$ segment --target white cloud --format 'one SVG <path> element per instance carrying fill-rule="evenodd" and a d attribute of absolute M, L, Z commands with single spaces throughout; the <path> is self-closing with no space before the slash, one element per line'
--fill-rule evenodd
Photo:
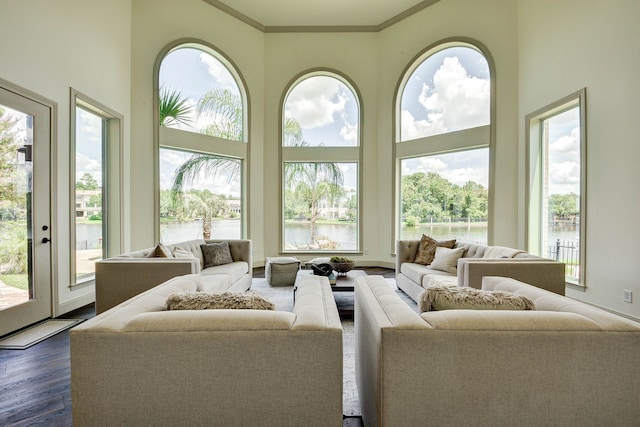
<path fill-rule="evenodd" d="M 358 124 L 350 124 L 345 121 L 345 123 L 340 130 L 340 135 L 345 141 L 350 142 L 354 145 L 357 143 L 358 133 Z"/>
<path fill-rule="evenodd" d="M 423 83 L 421 92 L 418 96 L 418 101 L 424 108 L 426 118 L 418 120 L 406 110 L 402 110 L 402 139 L 406 140 L 489 124 L 490 80 L 470 76 L 460 62 L 457 57 L 447 57 L 433 76 L 433 88 Z"/>
<path fill-rule="evenodd" d="M 229 89 L 236 93 L 237 93 L 237 85 L 233 77 L 227 68 L 217 59 L 206 53 L 201 53 L 199 57 L 201 62 L 205 66 L 208 73 L 217 83 L 216 87 L 221 87 L 224 89 Z"/>
<path fill-rule="evenodd" d="M 561 136 L 549 144 L 550 155 L 554 158 L 562 157 L 577 161 L 579 160 L 579 146 L 580 128 L 573 128 L 569 135 Z"/>
<path fill-rule="evenodd" d="M 441 134 L 447 131 L 443 128 L 439 119 L 440 114 L 428 114 L 428 120 L 416 120 L 408 110 L 402 110 L 401 114 L 402 134 L 401 136 L 402 140 L 410 140 L 430 135 Z"/>
<path fill-rule="evenodd" d="M 461 186 L 465 184 L 469 181 L 480 183 L 486 187 L 487 175 L 487 169 L 475 169 L 470 167 L 468 168 L 464 168 L 449 170 L 445 171 L 442 175 L 443 177 L 452 183 Z"/>
<path fill-rule="evenodd" d="M 303 129 L 316 128 L 334 123 L 334 114 L 343 112 L 347 101 L 346 97 L 340 93 L 341 84 L 338 80 L 329 77 L 319 76 L 306 79 L 297 85 L 291 92 L 288 97 L 286 104 L 286 116 L 296 119 L 299 122 Z"/>
<path fill-rule="evenodd" d="M 578 194 L 580 193 L 580 167 L 579 163 L 570 161 L 561 162 L 549 164 L 549 194 L 567 194 L 571 192 Z"/>
<path fill-rule="evenodd" d="M 102 179 L 101 175 L 102 173 L 102 166 L 100 162 L 81 153 L 76 153 L 76 180 L 83 176 L 86 173 L 90 173 L 99 183 Z"/>
<path fill-rule="evenodd" d="M 448 166 L 444 161 L 439 158 L 435 157 L 423 157 L 419 159 L 419 165 L 416 171 L 429 172 L 441 173 L 446 170 L 447 170 Z"/>

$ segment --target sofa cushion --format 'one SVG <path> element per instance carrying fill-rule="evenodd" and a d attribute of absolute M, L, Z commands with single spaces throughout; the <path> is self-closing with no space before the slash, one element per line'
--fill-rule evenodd
<path fill-rule="evenodd" d="M 170 250 L 165 246 L 161 243 L 159 242 L 151 251 L 147 256 L 149 258 L 173 258 L 173 256 Z"/>
<path fill-rule="evenodd" d="M 408 278 L 417 284 L 419 284 L 424 287 L 431 286 L 436 283 L 431 284 L 432 280 L 436 280 L 437 282 L 441 282 L 445 281 L 453 285 L 457 285 L 457 276 L 447 272 L 436 270 L 424 265 L 413 263 L 402 263 L 399 271 Z"/>
<path fill-rule="evenodd" d="M 230 252 L 228 242 L 224 241 L 220 242 L 204 244 L 200 246 L 203 254 L 204 262 L 203 268 L 207 269 L 206 268 L 232 263 L 233 259 Z"/>
<path fill-rule="evenodd" d="M 535 310 L 535 305 L 532 300 L 524 296 L 502 291 L 488 291 L 465 287 L 461 288 L 453 287 L 428 287 L 420 294 L 418 304 L 421 312 L 436 310 L 461 309 L 484 310 Z"/>
<path fill-rule="evenodd" d="M 443 247 L 451 249 L 455 246 L 456 240 L 439 241 L 429 236 L 423 234 L 418 247 L 414 261 L 414 263 L 425 265 L 429 265 L 433 260 L 435 255 L 436 247 Z"/>
<path fill-rule="evenodd" d="M 173 248 L 172 253 L 173 258 L 182 259 L 195 259 L 196 257 L 193 253 L 188 250 L 178 246 L 177 246 Z"/>
<path fill-rule="evenodd" d="M 240 279 L 245 275 L 249 273 L 248 262 L 239 261 L 221 265 L 211 267 L 204 269 L 200 272 L 203 276 L 222 275 L 228 276 L 229 280 L 229 283 L 234 283 Z"/>
<path fill-rule="evenodd" d="M 443 247 L 436 247 L 436 250 L 434 258 L 429 267 L 436 270 L 444 271 L 453 274 L 457 274 L 457 266 L 458 260 L 464 255 L 465 248 L 450 249 Z"/>
<path fill-rule="evenodd" d="M 200 292 L 186 292 L 170 294 L 166 301 L 165 310 L 191 310 L 214 309 L 244 309 L 275 310 L 275 305 L 262 297 L 254 293 L 218 292 L 214 293 Z"/>
<path fill-rule="evenodd" d="M 422 278 L 421 286 L 425 288 L 434 286 L 439 287 L 457 287 L 458 283 L 457 276 L 439 271 L 435 270 L 433 272 L 426 275 Z"/>

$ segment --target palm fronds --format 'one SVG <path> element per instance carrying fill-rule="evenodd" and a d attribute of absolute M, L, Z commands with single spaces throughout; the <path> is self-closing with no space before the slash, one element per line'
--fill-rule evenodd
<path fill-rule="evenodd" d="M 160 90 L 159 110 L 160 120 L 159 122 L 161 126 L 165 126 L 179 123 L 189 125 L 191 122 L 192 107 L 188 105 L 187 100 L 182 98 L 181 92 L 174 89 L 173 90 L 163 87 Z"/>

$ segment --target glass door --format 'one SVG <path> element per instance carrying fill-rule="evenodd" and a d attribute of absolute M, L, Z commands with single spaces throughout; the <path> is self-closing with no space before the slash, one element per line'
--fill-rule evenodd
<path fill-rule="evenodd" d="M 49 317 L 52 312 L 51 264 L 50 195 L 50 152 L 51 112 L 50 108 L 3 86 L 0 81 L 0 336 L 4 335 Z"/>

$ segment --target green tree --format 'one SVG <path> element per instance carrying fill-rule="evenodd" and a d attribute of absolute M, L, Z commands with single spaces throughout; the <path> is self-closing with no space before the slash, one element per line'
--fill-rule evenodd
<path fill-rule="evenodd" d="M 462 207 L 463 216 L 470 220 L 474 218 L 483 218 L 487 216 L 488 194 L 487 190 L 482 185 L 469 180 L 462 188 L 463 200 L 463 209 Z"/>
<path fill-rule="evenodd" d="M 431 172 L 427 173 L 418 172 L 413 174 L 402 177 L 402 214 L 405 219 L 411 217 L 414 222 L 416 217 L 423 221 L 435 219 L 441 221 L 452 217 L 481 218 L 487 217 L 488 191 L 480 184 L 470 181 L 461 187 L 450 182 L 436 173 Z"/>
<path fill-rule="evenodd" d="M 24 198 L 19 195 L 26 189 L 26 174 L 21 173 L 18 163 L 18 151 L 21 147 L 16 128 L 18 119 L 7 114 L 5 109 L 0 106 L 0 220 L 14 220 L 25 219 L 26 211 L 26 206 Z"/>
<path fill-rule="evenodd" d="M 18 119 L 9 115 L 4 108 L 0 107 L 0 243 L 0 265 L 4 274 L 23 274 L 27 272 L 27 230 L 24 223 L 27 214 L 26 209 L 26 199 L 24 195 L 26 188 L 26 174 L 21 168 L 18 161 L 18 151 L 22 145 L 16 127 Z"/>
<path fill-rule="evenodd" d="M 76 183 L 76 188 L 83 190 L 95 190 L 100 187 L 98 181 L 94 178 L 92 174 L 88 173 L 84 173 Z"/>
<path fill-rule="evenodd" d="M 573 192 L 568 194 L 553 194 L 549 196 L 549 211 L 552 216 L 558 219 L 567 220 L 575 218 L 579 211 L 579 196 Z"/>

